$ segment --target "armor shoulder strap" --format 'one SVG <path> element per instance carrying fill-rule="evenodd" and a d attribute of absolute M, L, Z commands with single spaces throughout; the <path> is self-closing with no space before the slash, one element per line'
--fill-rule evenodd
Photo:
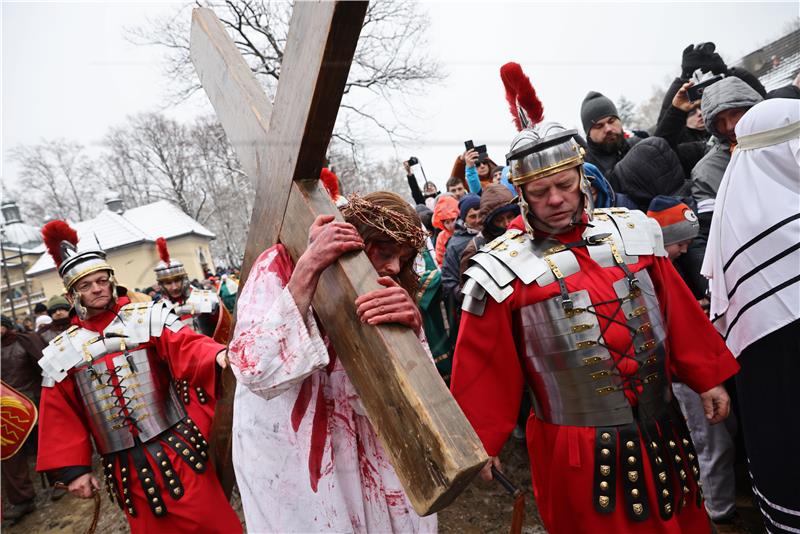
<path fill-rule="evenodd" d="M 174 305 L 162 300 L 153 304 L 150 313 L 150 322 L 149 320 L 150 330 L 149 335 L 153 337 L 158 337 L 162 334 L 164 326 L 174 332 L 179 331 L 184 325 L 180 318 L 175 312 Z"/>
<path fill-rule="evenodd" d="M 65 379 L 68 371 L 83 361 L 83 354 L 82 347 L 85 342 L 96 337 L 96 333 L 73 325 L 55 338 L 42 350 L 43 356 L 38 362 L 42 370 L 42 387 L 51 387 Z"/>
<path fill-rule="evenodd" d="M 485 298 L 488 293 L 496 302 L 501 303 L 513 293 L 513 281 L 518 278 L 525 284 L 529 284 L 547 270 L 547 265 L 536 253 L 531 239 L 520 230 L 511 230 L 484 246 L 471 258 L 470 266 L 464 273 L 467 278 L 462 292 L 464 296 L 462 309 L 481 316 L 485 307 Z"/>
<path fill-rule="evenodd" d="M 638 210 L 629 210 L 625 208 L 610 208 L 598 211 L 608 215 L 609 219 L 614 222 L 620 236 L 625 254 L 631 256 L 665 255 L 662 239 L 657 238 L 653 225 L 654 221 Z M 660 235 L 660 228 L 657 233 Z"/>
<path fill-rule="evenodd" d="M 505 233 L 506 239 L 494 246 L 486 252 L 526 285 L 531 283 L 548 270 L 547 264 L 537 250 L 532 239 L 526 234 L 518 230 L 513 230 Z M 482 258 L 478 258 L 473 261 L 479 262 Z"/>
<path fill-rule="evenodd" d="M 126 343 L 130 346 L 137 344 L 147 342 L 149 338 L 149 314 L 153 304 L 152 300 L 143 302 L 130 303 L 120 308 L 117 318 L 105 329 L 105 333 L 114 332 L 125 335 Z"/>

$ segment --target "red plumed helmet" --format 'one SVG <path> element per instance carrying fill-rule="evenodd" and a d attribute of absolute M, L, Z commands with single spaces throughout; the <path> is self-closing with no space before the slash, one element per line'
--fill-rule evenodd
<path fill-rule="evenodd" d="M 46 248 L 53 259 L 57 268 L 61 265 L 62 261 L 61 244 L 65 241 L 69 243 L 77 249 L 78 237 L 77 231 L 64 221 L 60 220 L 54 220 L 44 225 L 41 231 Z"/>
<path fill-rule="evenodd" d="M 538 98 L 529 78 L 523 71 L 520 65 L 514 62 L 509 62 L 501 67 L 500 73 L 506 92 L 506 97 L 516 126 L 519 131 L 529 128 L 542 121 L 543 117 L 543 105 Z"/>
<path fill-rule="evenodd" d="M 162 237 L 156 238 L 156 245 L 159 257 L 165 264 L 169 265 L 170 261 L 170 258 L 166 240 Z"/>
<path fill-rule="evenodd" d="M 331 199 L 335 202 L 340 195 L 338 177 L 331 170 L 327 168 L 323 168 L 320 175 L 320 179 L 328 192 Z"/>

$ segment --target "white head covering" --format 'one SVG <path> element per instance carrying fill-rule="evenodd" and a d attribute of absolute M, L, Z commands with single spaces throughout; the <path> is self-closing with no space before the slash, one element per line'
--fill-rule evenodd
<path fill-rule="evenodd" d="M 738 145 L 727 168 L 718 193 L 705 257 L 701 273 L 710 279 L 712 321 L 735 356 L 756 340 L 800 318 L 800 100 L 771 99 L 754 106 L 741 118 L 736 127 Z"/>
<path fill-rule="evenodd" d="M 46 315 L 41 315 L 36 318 L 35 325 L 35 329 L 38 331 L 40 327 L 52 323 L 52 319 L 50 316 Z"/>

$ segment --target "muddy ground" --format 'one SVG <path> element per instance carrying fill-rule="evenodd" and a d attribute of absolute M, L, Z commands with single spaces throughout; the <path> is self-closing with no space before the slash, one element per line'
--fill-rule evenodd
<path fill-rule="evenodd" d="M 499 484 L 475 480 L 452 505 L 439 514 L 439 532 L 447 534 L 507 533 L 510 525 L 513 501 Z M 8 534 L 62 534 L 83 533 L 90 523 L 93 509 L 93 501 L 77 499 L 67 495 L 57 501 L 51 501 L 49 490 L 42 490 L 39 476 L 34 473 L 37 492 L 37 509 L 14 525 L 9 521 L 3 521 L 2 530 Z M 506 475 L 517 485 L 526 488 L 526 507 L 523 534 L 538 534 L 545 533 L 532 495 L 531 480 L 524 443 L 510 439 L 501 457 Z M 103 489 L 102 494 L 100 519 L 96 530 L 96 534 L 123 534 L 128 532 L 127 523 L 121 511 L 111 503 Z M 757 511 L 753 507 L 748 495 L 742 493 L 737 500 L 739 512 L 745 521 L 745 526 L 727 532 L 747 534 L 759 534 L 763 531 Z M 234 493 L 233 505 L 239 516 L 243 518 L 240 501 Z"/>
<path fill-rule="evenodd" d="M 445 534 L 496 533 L 506 533 L 510 524 L 513 501 L 498 484 L 475 481 L 449 508 L 439 514 L 440 532 Z M 68 534 L 85 532 L 91 521 L 94 501 L 77 499 L 67 495 L 57 501 L 51 501 L 49 490 L 42 490 L 40 478 L 33 471 L 37 493 L 37 509 L 16 524 L 3 520 L 2 528 L 3 534 Z M 519 442 L 510 442 L 502 457 L 504 468 L 515 483 L 527 488 L 525 528 L 523 532 L 530 534 L 544 533 L 530 492 L 530 475 L 527 467 L 524 444 Z M 102 497 L 100 519 L 96 530 L 96 534 L 123 534 L 128 532 L 127 523 L 122 513 L 116 505 L 111 503 L 104 490 L 99 493 Z M 242 519 L 241 501 L 234 493 L 233 506 Z M 99 477 L 102 473 L 98 470 L 95 474 Z"/>

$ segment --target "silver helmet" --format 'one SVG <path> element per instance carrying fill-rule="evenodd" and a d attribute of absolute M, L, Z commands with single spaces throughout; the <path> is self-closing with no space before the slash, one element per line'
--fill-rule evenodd
<path fill-rule="evenodd" d="M 78 251 L 78 233 L 64 221 L 56 220 L 48 223 L 41 229 L 45 244 L 57 267 L 65 288 L 72 298 L 75 311 L 81 319 L 85 319 L 87 315 L 87 310 L 83 305 L 76 285 L 81 279 L 90 274 L 101 271 L 108 271 L 112 299 L 117 300 L 117 285 L 114 275 L 114 270 L 106 260 L 106 256 L 95 236 L 98 249 Z"/>
<path fill-rule="evenodd" d="M 517 63 L 507 63 L 501 69 L 501 78 L 506 89 L 506 97 L 519 132 L 511 143 L 510 152 L 505 156 L 510 170 L 509 178 L 518 191 L 518 200 L 527 231 L 533 236 L 529 207 L 523 194 L 523 189 L 525 184 L 548 177 L 568 169 L 577 168 L 580 178 L 580 188 L 584 197 L 583 208 L 591 220 L 593 207 L 593 199 L 590 186 L 583 171 L 583 161 L 584 150 L 576 141 L 577 131 L 567 129 L 557 122 L 543 122 L 543 105 L 539 100 L 528 78 Z"/>
<path fill-rule="evenodd" d="M 158 282 L 168 281 L 177 278 L 184 277 L 188 278 L 188 274 L 185 269 L 184 264 L 179 260 L 173 260 L 168 263 L 161 261 L 158 263 L 154 270 Z"/>
<path fill-rule="evenodd" d="M 185 298 L 188 296 L 189 284 L 188 274 L 183 263 L 179 260 L 170 257 L 166 241 L 163 237 L 156 238 L 156 245 L 160 261 L 154 269 L 157 280 L 163 291 L 165 282 L 177 279 L 183 282 L 182 292 Z"/>

